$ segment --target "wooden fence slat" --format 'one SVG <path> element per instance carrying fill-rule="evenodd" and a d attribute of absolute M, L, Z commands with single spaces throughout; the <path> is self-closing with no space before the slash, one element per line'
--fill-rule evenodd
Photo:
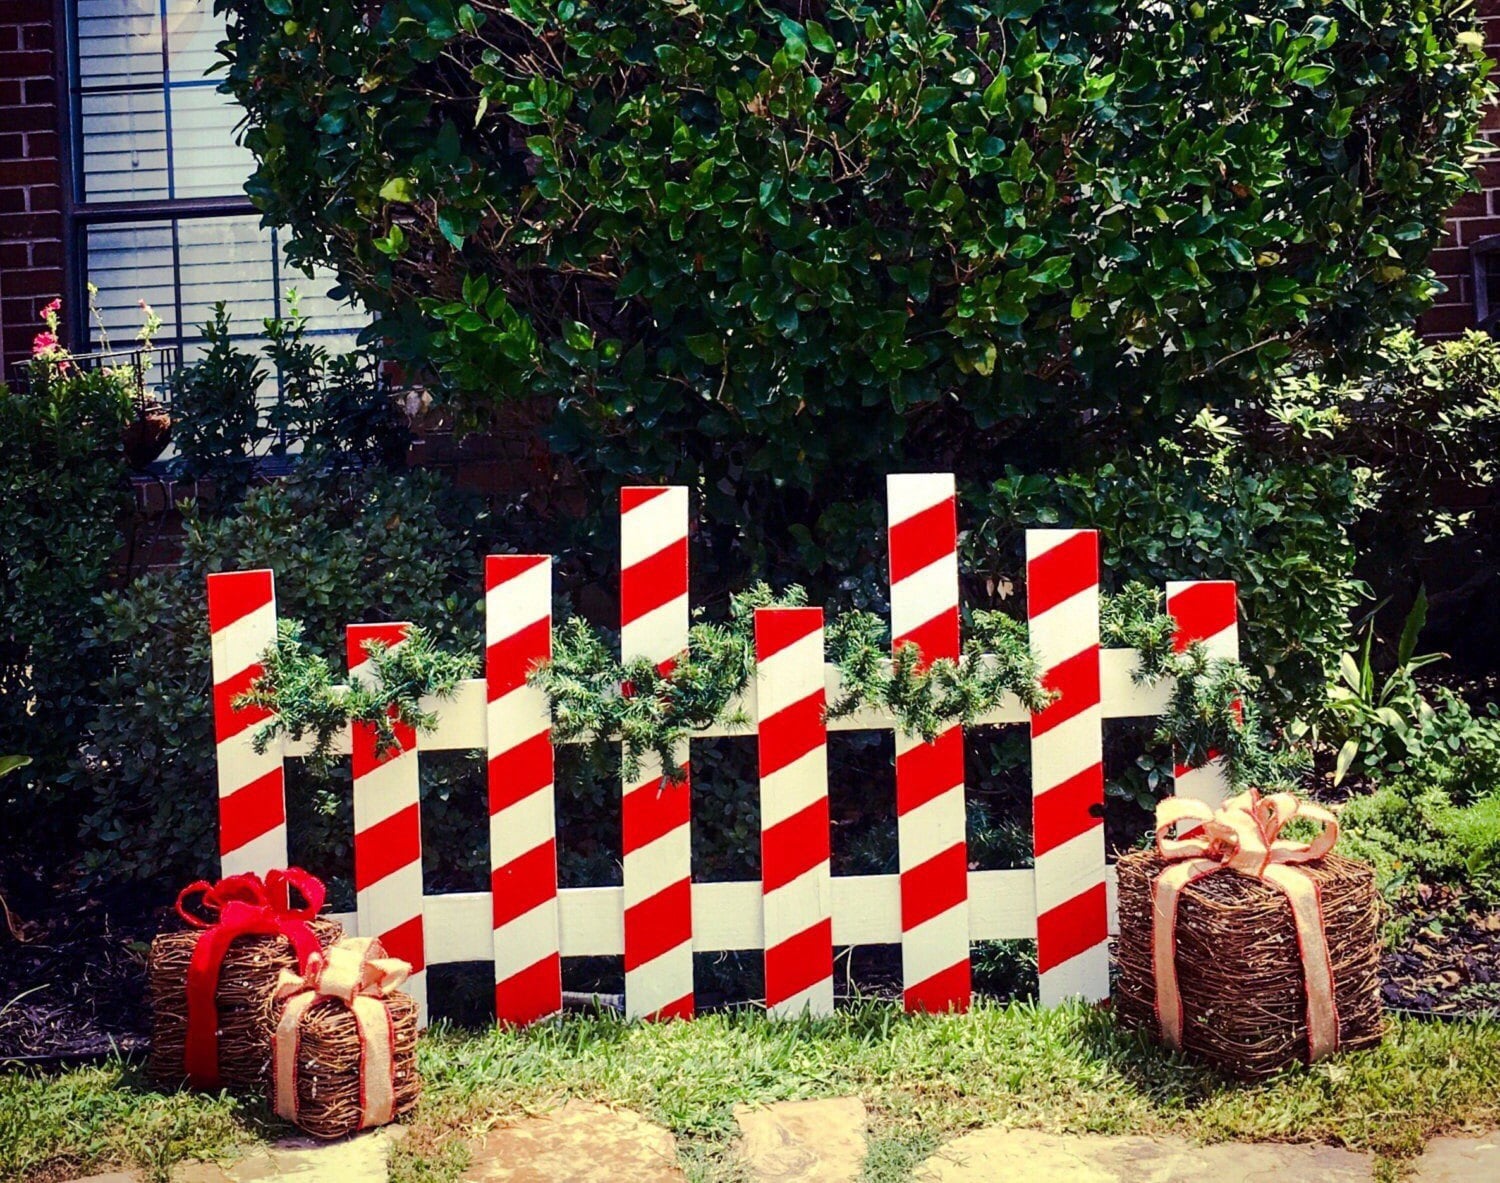
<path fill-rule="evenodd" d="M 928 743 L 898 731 L 895 739 L 898 842 L 901 885 L 903 993 L 907 1011 L 966 1010 L 971 998 L 963 729 L 954 724 Z M 887 477 L 892 646 L 917 643 L 924 666 L 938 659 L 959 657 L 959 616 L 955 482 L 951 474 L 906 474 Z"/>
<path fill-rule="evenodd" d="M 235 710 L 231 704 L 263 670 L 258 658 L 276 641 L 277 623 L 273 572 L 266 570 L 209 574 L 207 581 L 217 768 L 221 874 L 264 873 L 287 866 L 287 835 L 285 815 L 283 753 L 282 744 L 273 742 L 263 754 L 254 752 L 253 734 L 270 714 L 257 708 Z"/>
<path fill-rule="evenodd" d="M 427 1023 L 427 1005 L 423 878 L 417 740 L 412 728 L 395 724 L 398 751 L 378 756 L 374 724 L 352 724 L 352 754 L 354 833 L 354 870 L 359 935 L 378 937 L 388 955 L 410 962 L 412 971 L 404 989 L 418 1005 L 420 1026 Z M 351 681 L 374 681 L 374 671 L 365 646 L 375 640 L 393 648 L 403 643 L 411 625 L 403 623 L 352 624 L 346 628 L 347 656 Z"/>
<path fill-rule="evenodd" d="M 1173 581 L 1166 584 L 1167 609 L 1178 625 L 1173 645 L 1179 653 L 1195 642 L 1203 642 L 1212 657 L 1237 659 L 1239 655 L 1237 591 L 1234 581 Z M 1229 797 L 1230 791 L 1222 760 L 1213 759 L 1195 769 L 1179 762 L 1174 767 L 1174 793 L 1218 807 Z"/>
<path fill-rule="evenodd" d="M 761 608 L 755 612 L 758 706 L 758 730 L 766 1008 L 775 1017 L 833 1013 L 832 898 L 823 658 L 824 644 L 822 608 Z"/>
<path fill-rule="evenodd" d="M 486 561 L 487 782 L 489 795 L 491 884 L 497 1019 L 520 1026 L 560 1011 L 562 1003 L 557 888 L 554 758 L 546 693 L 525 684 L 533 665 L 551 656 L 551 558 L 547 556 L 489 556 Z"/>
<path fill-rule="evenodd" d="M 625 994 L 628 1015 L 651 1018 L 691 1017 L 694 1010 L 691 881 L 690 782 L 669 783 L 656 757 L 644 756 L 637 776 L 622 784 Z M 688 495 L 685 486 L 628 487 L 621 490 L 621 646 L 624 659 L 645 658 L 666 669 L 687 645 L 689 623 L 688 574 Z M 685 774 L 690 760 L 686 742 L 673 757 Z"/>
<path fill-rule="evenodd" d="M 1084 530 L 1027 530 L 1026 535 L 1028 611 L 1031 644 L 1042 662 L 1045 684 L 1060 696 L 1031 718 L 1034 844 L 1040 1002 L 1049 1006 L 1078 995 L 1093 1002 L 1109 995 L 1103 801 L 1101 674 L 1098 609 L 1099 569 L 1097 532 Z"/>

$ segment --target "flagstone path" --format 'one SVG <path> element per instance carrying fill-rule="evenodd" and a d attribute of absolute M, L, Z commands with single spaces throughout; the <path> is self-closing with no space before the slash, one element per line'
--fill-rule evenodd
<path fill-rule="evenodd" d="M 1182 1139 L 1048 1134 L 1025 1130 L 982 1129 L 968 1133 L 942 1146 L 915 1170 L 915 1183 L 989 1183 L 997 1179 L 1059 1183 L 1240 1183 L 1273 1179 L 1280 1183 L 1372 1183 L 1372 1156 L 1329 1146 L 1229 1143 L 1197 1147 Z M 471 1183 L 686 1183 L 673 1134 L 633 1112 L 572 1100 L 557 1109 L 498 1128 L 473 1144 L 464 1180 Z M 738 1164 L 748 1183 L 857 1183 L 863 1170 L 867 1116 L 857 1097 L 735 1107 Z M 232 1165 L 190 1164 L 175 1169 L 172 1183 L 261 1183 L 268 1180 L 343 1183 L 385 1183 L 390 1152 L 400 1128 L 326 1144 L 298 1138 L 261 1149 Z M 1435 1138 L 1412 1166 L 1412 1183 L 1500 1183 L 1500 1130 L 1485 1135 Z M 139 1183 L 139 1175 L 112 1172 L 74 1183 Z"/>

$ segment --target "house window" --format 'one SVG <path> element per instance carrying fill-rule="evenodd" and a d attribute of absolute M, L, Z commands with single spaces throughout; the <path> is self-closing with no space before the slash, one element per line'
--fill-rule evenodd
<path fill-rule="evenodd" d="M 150 302 L 164 322 L 159 344 L 181 348 L 190 358 L 215 301 L 227 301 L 237 334 L 251 340 L 263 334 L 262 319 L 288 313 L 290 292 L 297 291 L 311 330 L 333 348 L 349 346 L 368 318 L 360 309 L 327 298 L 331 275 L 308 276 L 286 267 L 276 232 L 263 228 L 242 189 L 255 164 L 249 152 L 235 141 L 241 111 L 228 96 L 217 93 L 218 75 L 208 75 L 225 29 L 210 0 L 69 0 L 70 124 L 72 135 L 74 299 L 93 282 L 103 327 L 91 323 L 79 347 L 99 348 L 105 335 L 116 349 L 132 340 L 140 325 L 139 299 Z"/>

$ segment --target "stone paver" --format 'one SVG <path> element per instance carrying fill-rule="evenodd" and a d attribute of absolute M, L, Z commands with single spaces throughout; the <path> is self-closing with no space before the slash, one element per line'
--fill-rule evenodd
<path fill-rule="evenodd" d="M 308 1138 L 287 1139 L 266 1148 L 255 1150 L 239 1161 L 227 1166 L 198 1162 L 186 1164 L 175 1169 L 172 1176 L 173 1183 L 261 1183 L 265 1181 L 312 1183 L 386 1183 L 388 1159 L 400 1127 L 392 1127 L 332 1142 Z"/>
<path fill-rule="evenodd" d="M 559 1109 L 491 1132 L 474 1148 L 465 1178 L 466 1183 L 617 1183 L 684 1183 L 685 1177 L 677 1165 L 673 1134 L 633 1113 L 573 1100 Z"/>
<path fill-rule="evenodd" d="M 1500 1183 L 1500 1131 L 1493 1131 L 1487 1135 L 1476 1137 L 1441 1137 L 1430 1141 L 1415 1168 L 1414 1183 Z"/>
<path fill-rule="evenodd" d="M 740 1158 L 754 1183 L 853 1183 L 861 1176 L 865 1154 L 866 1110 L 860 1099 L 851 1097 L 774 1103 L 763 1107 L 736 1106 L 733 1114 L 741 1132 Z"/>
<path fill-rule="evenodd" d="M 140 1183 L 140 1178 L 137 1174 L 130 1172 L 110 1172 L 77 1179 L 70 1183 Z"/>
<path fill-rule="evenodd" d="M 1371 1183 L 1372 1158 L 1334 1147 L 1267 1144 L 1226 1144 L 1196 1147 L 1182 1140 L 1090 1135 L 1060 1136 L 1029 1131 L 989 1129 L 967 1134 L 943 1147 L 916 1170 L 917 1183 L 987 1183 L 1001 1179 L 1022 1183 L 1142 1183 L 1265 1183 Z"/>

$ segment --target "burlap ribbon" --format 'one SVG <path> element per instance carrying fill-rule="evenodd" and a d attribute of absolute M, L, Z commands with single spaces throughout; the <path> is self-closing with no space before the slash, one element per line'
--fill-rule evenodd
<path fill-rule="evenodd" d="M 282 971 L 275 998 L 285 1002 L 273 1038 L 273 1072 L 274 1106 L 278 1115 L 295 1123 L 298 1119 L 297 1070 L 302 1019 L 311 1008 L 324 1004 L 340 1004 L 351 1010 L 357 1027 L 360 1054 L 360 1129 L 382 1125 L 393 1119 L 395 1100 L 394 1026 L 385 999 L 405 982 L 412 967 L 405 961 L 387 957 L 379 941 L 373 938 L 347 938 L 312 957 L 301 975 Z"/>
<path fill-rule="evenodd" d="M 1156 812 L 1156 847 L 1159 855 L 1171 863 L 1154 881 L 1153 954 L 1156 988 L 1156 1010 L 1164 1043 L 1181 1049 L 1184 1019 L 1177 969 L 1176 923 L 1181 894 L 1190 883 L 1227 869 L 1265 882 L 1279 889 L 1290 902 L 1299 948 L 1306 989 L 1309 1059 L 1316 1060 L 1337 1050 L 1339 1024 L 1335 1000 L 1333 970 L 1325 934 L 1319 885 L 1315 878 L 1294 865 L 1319 859 L 1331 851 L 1338 837 L 1338 823 L 1331 811 L 1284 792 L 1264 797 L 1253 789 L 1229 800 L 1217 811 L 1202 802 L 1173 797 L 1159 802 Z M 1319 823 L 1321 829 L 1311 842 L 1301 843 L 1279 838 L 1281 830 L 1297 816 Z M 1167 832 L 1180 823 L 1192 824 L 1185 837 L 1169 837 Z"/>
<path fill-rule="evenodd" d="M 309 924 L 325 904 L 326 892 L 323 882 L 296 867 L 269 873 L 264 881 L 256 874 L 228 876 L 213 884 L 200 879 L 181 890 L 174 907 L 186 923 L 203 931 L 194 948 L 187 975 L 187 1027 L 184 1066 L 190 1085 L 213 1090 L 221 1086 L 218 1056 L 219 1019 L 216 996 L 224 959 L 234 939 L 246 935 L 281 935 L 289 941 L 302 967 L 322 946 Z M 305 900 L 302 906 L 292 904 L 293 890 Z M 206 919 L 190 910 L 190 904 L 210 918 Z"/>

